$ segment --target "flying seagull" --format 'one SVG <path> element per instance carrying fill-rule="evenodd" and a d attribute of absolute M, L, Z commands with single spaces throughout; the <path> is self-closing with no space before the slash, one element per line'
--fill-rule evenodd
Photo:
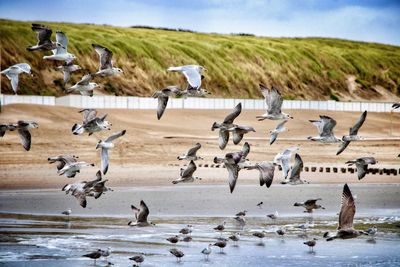
<path fill-rule="evenodd" d="M 303 162 L 299 154 L 296 153 L 295 156 L 295 162 L 292 168 L 288 181 L 283 181 L 282 184 L 289 184 L 294 185 L 307 183 L 309 183 L 304 180 L 301 179 L 300 176 L 301 173 L 303 168 Z"/>
<path fill-rule="evenodd" d="M 196 145 L 188 150 L 189 151 L 185 154 L 177 157 L 178 160 L 191 160 L 189 161 L 203 160 L 203 158 L 196 155 L 197 151 L 201 148 L 201 144 L 200 143 L 196 143 Z"/>
<path fill-rule="evenodd" d="M 230 190 L 232 194 L 235 187 L 239 172 L 241 168 L 244 168 L 246 159 L 247 156 L 250 151 L 250 145 L 246 142 L 243 146 L 242 150 L 238 152 L 231 153 L 227 153 L 224 158 L 220 158 L 216 157 L 214 159 L 214 163 L 224 163 L 225 166 L 228 171 L 228 179 Z"/>
<path fill-rule="evenodd" d="M 83 161 L 79 162 L 76 160 L 79 158 L 74 155 L 57 155 L 59 156 L 49 157 L 48 160 L 50 164 L 53 163 L 58 162 L 57 168 L 58 172 L 56 172 L 60 175 L 61 175 L 65 174 L 68 178 L 72 178 L 75 177 L 76 173 L 79 173 L 81 168 L 85 167 L 94 166 L 94 164 L 90 164 Z"/>
<path fill-rule="evenodd" d="M 349 164 L 347 165 L 351 166 L 354 164 L 356 165 L 358 178 L 360 180 L 365 177 L 366 174 L 368 170 L 368 164 L 372 164 L 373 165 L 379 162 L 373 157 L 362 157 L 354 160 L 347 161 L 346 164 Z"/>
<path fill-rule="evenodd" d="M 308 140 L 314 141 L 318 141 L 322 143 L 336 143 L 341 142 L 343 141 L 335 136 L 334 137 L 333 129 L 336 125 L 337 124 L 335 120 L 328 116 L 320 115 L 320 120 L 310 120 L 310 122 L 316 126 L 318 130 L 319 135 L 314 137 L 308 136 Z"/>
<path fill-rule="evenodd" d="M 71 87 L 67 89 L 66 88 L 66 93 L 70 93 L 76 91 L 78 91 L 81 95 L 85 96 L 89 96 L 92 97 L 93 95 L 93 90 L 100 86 L 96 83 L 90 81 L 93 79 L 93 75 L 91 74 L 87 74 L 83 76 L 81 80 Z"/>
<path fill-rule="evenodd" d="M 176 86 L 169 86 L 161 90 L 154 92 L 152 96 L 153 98 L 157 98 L 158 100 L 157 116 L 158 120 L 160 120 L 167 106 L 167 105 L 170 95 L 171 97 L 174 93 L 175 96 L 179 96 L 182 94 L 181 93 L 180 89 Z"/>
<path fill-rule="evenodd" d="M 122 136 L 126 133 L 126 130 L 122 130 L 124 131 L 117 132 L 110 136 L 105 140 L 104 141 L 100 140 L 98 142 L 96 146 L 96 149 L 101 148 L 101 160 L 102 170 L 103 174 L 106 174 L 108 170 L 109 162 L 108 150 L 114 147 L 114 144 L 111 142 L 118 138 Z"/>
<path fill-rule="evenodd" d="M 240 142 L 243 138 L 244 134 L 246 134 L 250 132 L 256 132 L 254 128 L 250 126 L 245 126 L 235 125 L 227 130 L 230 132 L 232 132 L 232 136 L 233 142 L 235 145 L 239 144 Z"/>
<path fill-rule="evenodd" d="M 359 119 L 356 123 L 349 131 L 349 135 L 346 135 L 342 137 L 342 139 L 343 143 L 341 144 L 340 148 L 337 152 L 336 155 L 338 155 L 344 151 L 350 143 L 352 141 L 362 140 L 362 137 L 358 136 L 358 131 L 361 127 L 363 124 L 365 120 L 367 115 L 367 111 L 364 111 Z"/>
<path fill-rule="evenodd" d="M 400 103 L 395 103 L 392 105 L 392 109 L 396 109 L 400 108 Z"/>
<path fill-rule="evenodd" d="M 136 221 L 130 221 L 128 224 L 128 225 L 133 226 L 143 227 L 147 226 L 154 225 L 152 222 L 148 222 L 147 217 L 148 219 L 149 211 L 149 210 L 147 206 L 143 200 L 142 201 L 141 199 L 139 208 L 134 207 L 136 206 L 131 205 L 131 208 L 135 214 L 135 217 Z"/>
<path fill-rule="evenodd" d="M 113 67 L 112 63 L 112 59 L 113 53 L 107 48 L 103 46 L 96 44 L 92 44 L 92 46 L 100 57 L 100 62 L 99 71 L 98 71 L 93 75 L 102 77 L 111 76 L 115 76 L 120 74 L 123 73 L 122 69 L 114 67 Z"/>
<path fill-rule="evenodd" d="M 193 182 L 195 178 L 196 179 L 201 180 L 201 178 L 197 177 L 193 177 L 193 173 L 195 172 L 197 168 L 193 160 L 189 163 L 189 164 L 186 169 L 181 168 L 180 171 L 180 175 L 181 177 L 171 182 L 174 184 L 180 183 L 181 182 L 185 183 L 189 182 Z"/>
<path fill-rule="evenodd" d="M 281 153 L 278 153 L 275 157 L 273 161 L 275 164 L 279 164 L 279 161 L 282 168 L 283 178 L 286 179 L 288 175 L 289 171 L 289 162 L 291 158 L 292 154 L 292 152 L 299 150 L 299 148 L 297 147 L 290 147 L 286 149 Z"/>
<path fill-rule="evenodd" d="M 64 84 L 67 84 L 69 82 L 71 73 L 82 69 L 79 65 L 73 64 L 73 60 L 68 60 L 63 63 L 63 65 L 57 67 L 57 69 L 62 71 L 64 75 L 64 80 L 63 78 Z"/>
<path fill-rule="evenodd" d="M 279 133 L 286 131 L 288 130 L 284 127 L 284 124 L 289 120 L 284 120 L 284 121 L 279 123 L 276 127 L 276 128 L 271 131 L 270 132 L 270 145 L 272 145 L 275 141 L 277 138 Z"/>
<path fill-rule="evenodd" d="M 342 196 L 341 201 L 341 207 L 339 215 L 339 224 L 337 229 L 338 231 L 334 236 L 327 238 L 327 242 L 338 238 L 345 239 L 353 238 L 357 237 L 362 234 L 368 235 L 366 232 L 360 231 L 354 229 L 353 224 L 354 217 L 356 210 L 354 199 L 350 190 L 346 183 L 343 188 Z"/>
<path fill-rule="evenodd" d="M 6 131 L 7 130 L 12 131 L 17 130 L 21 140 L 22 145 L 26 151 L 29 151 L 31 147 L 31 136 L 30 129 L 33 129 L 38 128 L 38 123 L 37 123 L 33 121 L 27 121 L 19 120 L 16 124 L 0 125 L 0 137 L 3 137 Z"/>
<path fill-rule="evenodd" d="M 202 77 L 202 73 L 205 69 L 206 70 L 203 66 L 195 65 L 184 65 L 186 66 L 170 67 L 166 70 L 173 72 L 182 72 L 185 77 L 188 83 L 192 88 L 196 89 L 200 89 L 201 85 Z"/>
<path fill-rule="evenodd" d="M 280 120 L 293 119 L 293 117 L 288 114 L 282 112 L 281 109 L 283 101 L 282 95 L 280 93 L 274 86 L 270 89 L 269 89 L 265 86 L 261 84 L 259 84 L 260 89 L 264 97 L 268 107 L 267 111 L 265 114 L 256 117 L 260 121 L 267 119 L 274 120 Z"/>
<path fill-rule="evenodd" d="M 64 33 L 60 31 L 56 31 L 56 42 L 61 45 L 57 45 L 57 48 L 52 50 L 53 54 L 54 55 L 47 56 L 43 56 L 43 59 L 53 60 L 62 61 L 72 61 L 77 58 L 72 54 L 67 52 L 68 43 L 68 39 Z"/>
<path fill-rule="evenodd" d="M 96 132 L 99 132 L 103 130 L 110 130 L 111 123 L 110 123 L 106 120 L 107 114 L 104 115 L 100 117 L 97 117 L 97 111 L 94 109 L 84 109 L 79 111 L 79 113 L 82 113 L 83 117 L 83 121 L 82 125 L 78 124 L 74 124 L 72 128 L 72 133 L 75 135 L 79 135 L 85 133 L 85 132 L 89 134 L 89 136 Z"/>
<path fill-rule="evenodd" d="M 218 144 L 219 142 L 219 147 L 222 151 L 226 146 L 229 140 L 229 133 L 228 129 L 229 129 L 237 125 L 232 124 L 234 123 L 232 122 L 240 115 L 242 108 L 242 104 L 240 103 L 238 104 L 237 104 L 232 113 L 225 117 L 224 121 L 221 123 L 214 122 L 211 129 L 213 132 L 215 129 L 219 129 L 219 137 Z"/>
<path fill-rule="evenodd" d="M 32 75 L 31 72 L 31 68 L 29 64 L 25 63 L 18 63 L 0 72 L 2 74 L 6 75 L 6 77 L 10 80 L 11 84 L 11 86 L 15 94 L 17 94 L 19 78 L 19 74 L 24 73 L 26 73 Z"/>
<path fill-rule="evenodd" d="M 323 200 L 320 198 L 316 198 L 318 199 L 310 199 L 304 202 L 299 203 L 299 202 L 294 203 L 294 206 L 301 206 L 305 208 L 307 213 L 312 213 L 314 209 L 320 209 L 318 208 L 325 209 L 324 207 L 315 203 L 319 200 Z"/>
<path fill-rule="evenodd" d="M 273 180 L 276 163 L 264 161 L 251 166 L 245 166 L 244 168 L 249 170 L 256 169 L 259 171 L 259 176 L 260 186 L 262 186 L 265 184 L 268 189 L 271 185 Z"/>
<path fill-rule="evenodd" d="M 36 45 L 31 46 L 27 47 L 28 52 L 29 51 L 34 51 L 38 50 L 43 51 L 48 51 L 56 49 L 63 46 L 60 43 L 56 42 L 52 42 L 51 39 L 52 32 L 51 28 L 45 25 L 32 23 L 31 29 L 35 32 L 37 33 L 37 37 L 38 41 Z"/>

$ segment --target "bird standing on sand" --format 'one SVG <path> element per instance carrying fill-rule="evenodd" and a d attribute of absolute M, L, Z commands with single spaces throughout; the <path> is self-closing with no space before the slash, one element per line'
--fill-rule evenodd
<path fill-rule="evenodd" d="M 225 229 L 226 222 L 224 221 L 223 223 L 213 228 L 215 230 L 220 232 L 220 233 L 222 237 L 222 233 Z"/>
<path fill-rule="evenodd" d="M 103 250 L 99 249 L 98 250 L 81 256 L 86 257 L 87 257 L 94 260 L 94 265 L 96 265 L 96 260 L 100 258 L 101 256 L 102 258 L 102 251 Z"/>
<path fill-rule="evenodd" d="M 119 75 L 123 73 L 122 69 L 114 67 L 113 68 L 112 59 L 113 53 L 107 48 L 103 46 L 96 44 L 92 44 L 92 46 L 95 50 L 96 52 L 99 56 L 100 61 L 99 70 L 93 75 L 95 76 L 99 76 L 103 77 L 110 76 L 114 76 Z"/>
<path fill-rule="evenodd" d="M 268 107 L 267 111 L 265 114 L 256 117 L 260 121 L 267 119 L 274 120 L 280 120 L 293 119 L 293 117 L 288 114 L 282 112 L 281 109 L 283 101 L 282 95 L 280 93 L 274 86 L 270 89 L 269 89 L 265 86 L 261 84 L 259 84 L 260 89 L 264 97 Z"/>
<path fill-rule="evenodd" d="M 261 238 L 261 243 L 263 239 L 266 235 L 266 232 L 264 231 L 259 232 L 261 231 L 255 231 L 257 232 L 253 232 L 252 235 L 259 238 L 260 240 Z"/>
<path fill-rule="evenodd" d="M 31 72 L 31 68 L 29 64 L 25 63 L 18 63 L 0 72 L 2 74 L 6 75 L 6 77 L 10 80 L 11 84 L 11 86 L 15 94 L 17 94 L 19 79 L 19 74 L 24 73 L 26 73 L 32 75 Z"/>
<path fill-rule="evenodd" d="M 84 109 L 79 111 L 79 113 L 82 113 L 83 117 L 83 121 L 82 125 L 78 124 L 74 124 L 72 128 L 72 133 L 75 135 L 80 135 L 84 133 L 88 133 L 89 136 L 96 132 L 99 132 L 105 130 L 111 130 L 110 126 L 112 126 L 112 124 L 106 120 L 107 114 L 104 115 L 100 117 L 97 117 L 97 110 L 93 109 Z"/>
<path fill-rule="evenodd" d="M 180 262 L 182 257 L 184 256 L 184 253 L 181 251 L 175 248 L 173 248 L 169 250 L 170 253 L 176 257 L 178 263 L 179 262 Z"/>
<path fill-rule="evenodd" d="M 363 138 L 357 135 L 359 130 L 363 124 L 365 120 L 367 115 L 367 111 L 364 111 L 359 119 L 356 123 L 349 131 L 349 135 L 346 135 L 342 137 L 342 139 L 343 143 L 341 144 L 340 148 L 337 152 L 336 155 L 338 155 L 344 151 L 350 143 L 352 141 L 362 140 Z"/>
<path fill-rule="evenodd" d="M 188 150 L 186 154 L 182 155 L 177 157 L 178 160 L 191 160 L 189 161 L 203 160 L 203 158 L 196 155 L 198 150 L 201 148 L 201 144 L 200 143 L 196 143 L 196 145 Z"/>
<path fill-rule="evenodd" d="M 184 235 L 190 235 L 192 232 L 193 226 L 191 225 L 187 225 L 187 226 L 183 228 L 178 232 Z"/>
<path fill-rule="evenodd" d="M 189 163 L 189 164 L 186 169 L 181 168 L 180 171 L 180 175 L 181 177 L 171 182 L 174 184 L 180 183 L 183 182 L 183 183 L 192 182 L 196 179 L 201 180 L 201 178 L 197 177 L 193 177 L 193 175 L 197 168 L 193 160 Z"/>
<path fill-rule="evenodd" d="M 151 222 L 148 222 L 147 217 L 148 219 L 149 211 L 149 210 L 146 204 L 143 200 L 141 200 L 139 208 L 134 207 L 136 206 L 131 205 L 131 208 L 135 214 L 135 217 L 136 221 L 134 222 L 132 221 L 128 222 L 128 225 L 133 226 L 137 226 L 142 227 L 151 225 L 155 225 Z"/>
<path fill-rule="evenodd" d="M 170 96 L 174 95 L 177 96 L 181 96 L 182 94 L 181 90 L 176 86 L 169 86 L 165 88 L 160 90 L 153 93 L 152 97 L 158 99 L 157 116 L 158 120 L 160 120 L 167 106 L 168 101 Z"/>
<path fill-rule="evenodd" d="M 226 247 L 227 243 L 225 240 L 220 240 L 213 244 L 213 246 L 216 246 L 220 248 L 220 253 L 223 253 L 223 249 Z"/>
<path fill-rule="evenodd" d="M 302 243 L 306 245 L 309 247 L 309 248 L 312 253 L 313 251 L 314 246 L 316 246 L 316 240 L 318 239 L 314 238 L 305 242 Z"/>
<path fill-rule="evenodd" d="M 103 174 L 106 174 L 108 170 L 109 163 L 109 159 L 108 150 L 114 147 L 114 144 L 111 142 L 124 135 L 125 135 L 126 131 L 127 130 L 122 130 L 124 131 L 117 132 L 110 136 L 105 140 L 104 141 L 100 140 L 98 142 L 96 146 L 96 149 L 101 148 L 101 162 L 102 170 Z"/>
<path fill-rule="evenodd" d="M 62 212 L 62 214 L 68 216 L 69 219 L 69 217 L 72 212 L 72 211 L 70 208 Z"/>
<path fill-rule="evenodd" d="M 335 120 L 328 116 L 320 115 L 320 120 L 309 120 L 311 123 L 317 127 L 319 135 L 314 137 L 309 136 L 307 139 L 313 141 L 317 141 L 323 143 L 337 143 L 342 142 L 342 139 L 336 137 L 333 132 L 333 128 L 335 127 L 337 123 Z"/>
<path fill-rule="evenodd" d="M 288 131 L 284 126 L 284 124 L 289 120 L 284 120 L 284 121 L 279 123 L 276 127 L 276 128 L 271 131 L 270 132 L 270 145 L 272 145 L 276 140 L 278 136 L 278 134 L 283 132 Z"/>
<path fill-rule="evenodd" d="M 228 238 L 234 242 L 234 245 L 237 245 L 237 243 L 240 239 L 240 233 L 238 233 L 240 232 L 236 233 L 228 237 Z"/>
<path fill-rule="evenodd" d="M 219 147 L 222 151 L 226 146 L 229 140 L 229 129 L 236 126 L 237 125 L 233 124 L 234 120 L 240 115 L 242 108 L 242 104 L 240 103 L 235 106 L 233 112 L 226 116 L 223 122 L 221 123 L 214 122 L 211 129 L 213 132 L 215 129 L 219 129 L 219 137 L 218 141 Z"/>
<path fill-rule="evenodd" d="M 366 231 L 367 234 L 373 236 L 377 233 L 378 229 L 377 226 L 374 225 L 374 226 L 370 228 L 367 230 Z"/>
<path fill-rule="evenodd" d="M 207 244 L 209 245 L 200 252 L 205 256 L 205 260 L 208 261 L 209 257 L 209 256 L 212 252 L 211 246 L 212 248 L 213 244 Z"/>
<path fill-rule="evenodd" d="M 351 166 L 354 164 L 356 165 L 357 171 L 357 175 L 359 180 L 360 180 L 365 177 L 365 176 L 367 173 L 369 164 L 373 165 L 379 162 L 373 157 L 362 157 L 354 160 L 347 161 L 346 164 L 349 164 L 347 165 Z"/>
<path fill-rule="evenodd" d="M 75 91 L 79 92 L 82 96 L 88 96 L 92 97 L 93 95 L 93 90 L 100 86 L 97 83 L 91 82 L 94 76 L 92 75 L 94 74 L 85 74 L 81 79 L 81 80 L 71 87 L 67 89 L 66 88 L 66 93 L 71 93 Z"/>
<path fill-rule="evenodd" d="M 305 208 L 307 213 L 312 213 L 314 209 L 325 209 L 324 207 L 315 203 L 319 200 L 323 200 L 320 198 L 316 198 L 318 199 L 310 199 L 304 202 L 300 203 L 298 202 L 294 203 L 294 206 L 301 206 Z"/>
<path fill-rule="evenodd" d="M 167 238 L 166 240 L 170 242 L 171 243 L 175 244 L 179 242 L 179 238 L 176 234 L 175 236 Z"/>
<path fill-rule="evenodd" d="M 144 263 L 144 259 L 145 259 L 143 255 L 138 255 L 131 257 L 128 259 L 132 260 L 140 265 L 143 261 Z"/>

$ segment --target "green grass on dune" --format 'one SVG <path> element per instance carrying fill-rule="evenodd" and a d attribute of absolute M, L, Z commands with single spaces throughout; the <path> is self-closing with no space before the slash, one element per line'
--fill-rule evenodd
<path fill-rule="evenodd" d="M 222 35 L 142 28 L 123 28 L 97 25 L 57 23 L 43 23 L 52 27 L 53 32 L 60 30 L 66 33 L 70 42 L 67 49 L 78 57 L 77 63 L 89 72 L 94 72 L 98 67 L 98 58 L 90 44 L 97 43 L 108 47 L 114 54 L 114 65 L 122 68 L 126 74 L 121 76 L 97 81 L 103 85 L 104 91 L 111 94 L 148 96 L 154 90 L 164 86 L 176 84 L 184 86 L 184 79 L 180 74 L 166 72 L 166 68 L 173 65 L 198 64 L 205 66 L 208 70 L 204 85 L 216 97 L 252 98 L 261 96 L 258 89 L 258 83 L 279 86 L 286 99 L 337 99 L 352 97 L 366 99 L 380 99 L 380 93 L 373 88 L 382 87 L 389 93 L 400 96 L 400 47 L 380 44 L 321 38 L 270 38 L 241 35 Z M 36 35 L 30 28 L 30 22 L 0 20 L 1 64 L 2 69 L 19 62 L 28 62 L 33 68 L 34 78 L 21 77 L 20 94 L 63 95 L 62 87 L 58 80 L 62 77 L 62 73 L 56 71 L 56 67 L 59 63 L 42 60 L 43 52 L 27 52 L 26 47 L 36 42 Z M 346 81 L 349 75 L 355 76 L 355 80 L 359 89 L 355 95 L 350 95 Z M 2 76 L 2 93 L 11 93 L 9 82 Z M 73 74 L 72 82 L 78 81 L 84 72 Z"/>

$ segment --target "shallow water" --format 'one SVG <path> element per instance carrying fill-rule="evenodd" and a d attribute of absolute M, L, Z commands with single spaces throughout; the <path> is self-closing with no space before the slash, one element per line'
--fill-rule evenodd
<path fill-rule="evenodd" d="M 142 266 L 232 266 L 272 266 L 400 266 L 400 224 L 398 187 L 392 185 L 380 186 L 351 186 L 353 193 L 358 195 L 357 202 L 356 229 L 366 229 L 375 223 L 380 230 L 374 238 L 363 236 L 355 239 L 326 241 L 321 236 L 326 231 L 334 231 L 337 224 L 337 210 L 340 203 L 339 186 L 323 186 L 307 187 L 278 187 L 260 191 L 257 187 L 244 186 L 238 191 L 242 196 L 225 195 L 225 187 L 213 186 L 118 189 L 97 200 L 90 199 L 88 209 L 79 208 L 73 198 L 56 190 L 0 191 L 0 266 L 93 266 L 93 261 L 80 256 L 100 248 L 111 247 L 112 253 L 108 260 L 116 266 L 128 266 L 132 265 L 128 258 L 139 253 L 145 254 L 145 261 Z M 140 228 L 128 227 L 127 222 L 132 218 L 128 203 L 136 204 L 141 197 L 147 202 L 151 211 L 150 218 L 157 226 Z M 211 229 L 225 220 L 228 225 L 222 236 L 227 238 L 231 233 L 241 232 L 241 239 L 236 245 L 230 241 L 222 254 L 216 246 L 207 262 L 200 251 L 210 243 L 214 243 L 220 235 Z M 317 211 L 311 216 L 288 204 L 317 192 L 323 195 L 325 210 Z M 187 224 L 192 224 L 194 228 L 192 235 L 193 241 L 189 243 L 180 242 L 176 245 L 169 244 L 165 239 L 177 234 Z M 242 203 L 249 208 L 246 226 L 242 229 L 233 219 L 233 214 L 243 208 Z M 181 263 L 177 263 L 174 256 L 169 253 L 169 249 L 175 247 L 183 251 L 185 255 Z M 386 205 L 370 205 L 365 196 L 372 192 Z M 318 238 L 314 253 L 310 253 L 308 248 L 302 242 L 314 237 Z M 268 232 L 267 236 L 262 242 L 251 234 L 256 231 L 264 230 Z M 191 202 L 189 196 L 193 196 L 194 192 L 199 196 L 208 196 L 208 200 Z M 265 214 L 272 212 L 279 209 L 279 216 L 277 220 L 266 219 Z M 60 215 L 61 210 L 72 207 L 73 214 L 70 218 Z M 260 209 L 254 206 L 260 198 L 266 203 L 273 203 Z M 287 232 L 283 238 L 277 236 L 275 231 L 281 228 Z M 97 266 L 107 266 L 107 260 L 99 260 Z M 281 203 L 276 202 L 271 198 L 281 196 Z M 170 215 L 172 209 L 179 215 Z M 211 208 L 209 203 L 219 203 Z M 381 190 L 385 196 L 379 196 Z M 126 200 L 132 195 L 132 201 Z M 305 230 L 299 226 L 307 226 Z"/>

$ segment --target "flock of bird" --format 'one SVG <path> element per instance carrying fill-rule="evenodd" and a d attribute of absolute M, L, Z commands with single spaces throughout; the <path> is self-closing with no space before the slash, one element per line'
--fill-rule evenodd
<path fill-rule="evenodd" d="M 282 184 L 298 185 L 309 183 L 301 178 L 303 163 L 301 156 L 297 153 L 299 147 L 290 147 L 277 154 L 273 160 L 251 164 L 247 158 L 252 146 L 245 141 L 240 151 L 227 153 L 221 157 L 215 157 L 213 161 L 227 167 L 230 192 L 234 191 L 240 170 L 258 170 L 260 186 L 270 187 L 273 181 L 276 166 L 282 166 Z M 95 180 L 76 182 L 63 186 L 62 191 L 75 197 L 82 208 L 87 207 L 87 197 L 99 198 L 102 194 L 113 190 L 106 186 L 107 179 L 103 177 L 109 170 L 109 150 L 114 147 L 113 141 L 125 135 L 126 129 L 110 135 L 107 139 L 98 141 L 95 149 L 101 149 L 101 169 L 96 174 Z M 44 25 L 32 24 L 32 30 L 37 33 L 38 43 L 26 49 L 30 51 L 52 51 L 52 55 L 44 55 L 43 60 L 53 60 L 65 62 L 57 68 L 64 72 L 64 84 L 69 82 L 71 73 L 81 69 L 78 65 L 73 64 L 76 57 L 67 51 L 68 39 L 63 32 L 57 31 L 55 42 L 51 40 L 52 30 Z M 167 71 L 183 73 L 187 82 L 187 88 L 183 90 L 176 86 L 169 86 L 154 93 L 153 97 L 158 99 L 157 118 L 160 120 L 164 113 L 170 97 L 201 97 L 210 93 L 201 86 L 206 68 L 196 65 L 187 65 L 178 67 L 170 67 Z M 323 115 L 317 120 L 309 120 L 318 129 L 318 136 L 308 137 L 308 140 L 324 143 L 340 143 L 337 155 L 341 154 L 351 142 L 364 139 L 357 134 L 367 117 L 366 110 L 346 135 L 340 138 L 334 135 L 335 119 Z M 112 52 L 103 45 L 91 44 L 101 59 L 98 72 L 85 74 L 79 82 L 66 90 L 67 94 L 76 91 L 83 95 L 92 96 L 94 90 L 99 85 L 91 81 L 98 77 L 102 78 L 119 75 L 124 72 L 112 64 Z M 286 125 L 293 117 L 281 111 L 283 97 L 276 87 L 268 88 L 260 83 L 260 88 L 268 107 L 266 113 L 256 117 L 259 121 L 267 119 L 279 121 L 275 129 L 270 131 L 270 145 L 275 143 L 280 133 L 287 131 Z M 338 230 L 335 235 L 325 234 L 328 241 L 338 238 L 351 238 L 364 234 L 375 234 L 376 228 L 371 229 L 366 232 L 353 229 L 353 219 L 356 212 L 354 198 L 347 184 L 343 188 Z M 255 130 L 252 126 L 234 124 L 235 119 L 242 113 L 242 106 L 239 102 L 221 123 L 214 122 L 211 131 L 218 131 L 218 145 L 221 150 L 225 149 L 232 134 L 233 144 L 239 145 L 246 134 Z M 74 135 L 91 134 L 111 129 L 112 124 L 106 120 L 107 114 L 98 117 L 95 109 L 84 109 L 79 111 L 83 116 L 83 122 L 74 124 L 71 130 Z M 57 163 L 57 173 L 73 179 L 82 168 L 93 167 L 93 163 L 79 161 L 79 157 L 74 155 L 60 155 L 47 158 L 49 163 Z M 173 184 L 192 182 L 203 178 L 193 176 L 197 169 L 195 162 L 204 159 L 197 155 L 202 146 L 198 143 L 176 159 L 189 161 L 188 167 L 180 169 L 180 177 L 172 181 Z M 25 150 L 29 151 L 31 147 L 31 137 L 30 130 L 38 127 L 37 122 L 20 120 L 16 123 L 0 124 L 0 136 L 3 137 L 6 132 L 17 130 Z M 128 225 L 142 227 L 156 225 L 148 221 L 149 209 L 143 199 L 138 208 L 132 205 L 131 208 L 135 215 L 135 220 L 128 223 Z M 20 63 L 0 72 L 10 79 L 13 90 L 17 93 L 19 73 L 32 73 L 28 63 Z M 358 179 L 362 179 L 367 173 L 369 164 L 377 164 L 376 158 L 371 157 L 361 157 L 345 163 L 350 165 L 356 164 Z M 325 209 L 316 202 L 322 200 L 318 198 L 294 203 L 294 206 L 304 207 L 306 212 L 311 213 L 315 209 Z M 177 236 L 167 238 L 167 242 L 174 243 L 181 241 L 190 242 L 193 227 L 190 225 L 179 232 L 185 236 L 182 240 Z M 217 246 L 222 250 L 227 244 L 228 239 L 220 238 L 217 242 L 209 244 L 202 252 L 207 261 L 213 246 Z M 95 259 L 110 256 L 110 250 L 98 250 L 83 256 Z M 235 220 L 244 226 L 247 210 L 236 214 Z M 185 255 L 182 251 L 174 248 L 169 251 L 179 260 Z M 139 264 L 144 261 L 143 254 L 129 258 Z M 303 243 L 313 249 L 318 239 L 314 238 Z M 235 243 L 240 240 L 240 232 L 228 237 Z M 222 233 L 225 229 L 225 222 L 213 229 Z M 265 232 L 254 232 L 253 236 L 261 239 L 265 237 Z M 278 213 L 266 215 L 272 219 L 277 219 Z M 73 212 L 69 209 L 62 213 L 69 216 Z M 294 152 L 294 165 L 289 165 Z M 284 231 L 280 229 L 276 234 L 285 235 Z M 392 108 L 399 108 L 400 104 L 394 104 Z M 261 208 L 263 201 L 256 205 Z"/>

